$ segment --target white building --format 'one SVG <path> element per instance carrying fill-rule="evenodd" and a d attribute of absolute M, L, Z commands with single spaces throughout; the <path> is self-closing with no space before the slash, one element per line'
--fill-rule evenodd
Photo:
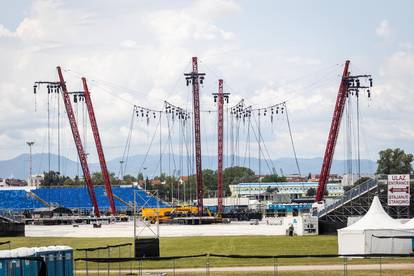
<path fill-rule="evenodd" d="M 295 196 L 302 197 L 306 196 L 308 190 L 312 188 L 317 190 L 318 184 L 317 182 L 273 182 L 265 183 L 262 182 L 258 183 L 242 183 L 235 185 L 229 185 L 231 191 L 232 197 L 253 197 L 261 195 L 268 190 L 274 190 L 278 194 L 290 195 Z M 331 197 L 339 197 L 343 195 L 344 191 L 341 183 L 328 183 L 327 186 L 328 195 Z"/>
<path fill-rule="evenodd" d="M 44 179 L 44 174 L 35 174 L 37 175 L 32 175 L 30 179 L 28 179 L 27 184 L 28 182 L 28 186 L 34 187 L 38 187 L 40 186 Z"/>

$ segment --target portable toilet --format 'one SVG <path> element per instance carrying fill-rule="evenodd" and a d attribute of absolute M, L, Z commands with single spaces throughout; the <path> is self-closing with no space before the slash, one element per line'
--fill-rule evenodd
<path fill-rule="evenodd" d="M 55 272 L 55 259 L 54 252 L 51 252 L 49 248 L 50 247 L 38 247 L 37 249 L 36 247 L 36 252 L 35 256 L 42 257 L 46 264 L 46 272 L 48 276 L 51 276 L 56 275 Z M 40 270 L 40 263 L 38 267 Z"/>
<path fill-rule="evenodd" d="M 73 250 L 71 247 L 67 246 L 58 246 L 60 250 L 60 252 L 63 258 L 62 264 L 63 268 L 64 276 L 72 276 L 73 274 Z"/>
<path fill-rule="evenodd" d="M 40 256 L 45 260 L 46 266 L 47 276 L 73 276 L 73 248 L 66 246 L 50 246 L 48 247 L 41 247 L 36 250 L 36 256 Z"/>
<path fill-rule="evenodd" d="M 11 275 L 22 275 L 21 262 L 21 260 L 17 259 L 9 259 L 8 264 L 8 269 Z M 13 258 L 19 257 L 19 252 L 17 249 L 13 249 L 11 250 L 10 251 L 10 257 Z"/>
<path fill-rule="evenodd" d="M 20 268 L 22 272 L 22 275 L 37 275 L 38 270 L 37 269 L 37 262 L 33 260 L 20 260 Z M 14 255 L 17 257 L 34 257 L 35 255 L 35 250 L 32 248 L 23 247 L 21 248 L 14 249 L 16 254 Z"/>
<path fill-rule="evenodd" d="M 61 254 L 59 246 L 49 246 L 48 248 L 49 256 L 49 260 L 53 262 L 54 264 L 53 270 L 53 274 L 52 275 L 61 276 L 65 275 L 64 274 L 64 264 L 62 254 Z M 48 275 L 51 275 L 49 272 L 49 268 L 46 270 L 48 271 Z"/>
<path fill-rule="evenodd" d="M 7 276 L 9 275 L 8 270 L 8 260 L 2 258 L 9 258 L 10 256 L 10 250 L 1 250 L 0 253 L 0 276 Z"/>

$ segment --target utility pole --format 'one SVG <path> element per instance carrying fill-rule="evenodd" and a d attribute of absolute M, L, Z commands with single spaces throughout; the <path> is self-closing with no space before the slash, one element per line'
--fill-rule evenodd
<path fill-rule="evenodd" d="M 220 216 L 223 210 L 223 204 L 222 200 L 223 194 L 223 188 L 222 190 L 223 184 L 223 112 L 224 98 L 228 104 L 229 99 L 229 93 L 223 93 L 223 80 L 219 78 L 218 85 L 219 83 L 218 89 L 218 93 L 213 93 L 214 101 L 217 102 L 218 110 L 218 159 L 217 182 L 217 192 L 218 204 L 217 215 Z"/>
<path fill-rule="evenodd" d="M 35 142 L 33 141 L 27 141 L 26 143 L 29 147 L 29 176 L 28 180 L 29 180 L 28 186 L 31 186 L 32 184 L 32 146 L 33 146 Z"/>
<path fill-rule="evenodd" d="M 192 72 L 184 74 L 186 80 L 187 86 L 191 83 L 192 84 L 193 100 L 194 124 L 195 148 L 196 170 L 196 176 L 198 215 L 201 216 L 203 215 L 203 185 L 202 172 L 201 149 L 201 144 L 200 121 L 200 112 L 199 89 L 199 84 L 203 84 L 205 73 L 198 73 L 198 64 L 197 57 L 192 57 Z"/>

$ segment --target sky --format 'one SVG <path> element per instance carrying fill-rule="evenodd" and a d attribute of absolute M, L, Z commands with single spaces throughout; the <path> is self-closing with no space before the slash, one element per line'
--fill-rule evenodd
<path fill-rule="evenodd" d="M 200 92 L 202 110 L 216 110 L 211 94 L 217 91 L 217 79 L 224 78 L 224 91 L 231 93 L 229 107 L 242 99 L 255 109 L 286 101 L 297 155 L 306 158 L 323 156 L 337 92 L 345 60 L 351 60 L 351 74 L 372 74 L 374 85 L 371 98 L 360 97 L 360 138 L 361 158 L 376 160 L 381 149 L 399 147 L 408 152 L 414 153 L 414 92 L 414 19 L 412 15 L 413 1 L 347 1 L 346 5 L 339 1 L 241 1 L 219 0 L 191 1 L 79 1 L 46 0 L 42 1 L 0 1 L 0 160 L 9 159 L 29 151 L 25 141 L 35 141 L 33 153 L 47 153 L 47 93 L 44 89 L 33 95 L 33 82 L 41 80 L 57 81 L 56 66 L 61 65 L 69 90 L 76 91 L 81 89 L 81 75 L 88 79 L 106 157 L 110 159 L 122 156 L 130 128 L 133 106 L 137 105 L 163 111 L 164 100 L 191 110 L 191 91 L 185 84 L 183 73 L 190 71 L 191 56 L 199 57 L 199 70 L 206 73 L 206 80 Z M 267 119 L 261 122 L 263 139 L 270 156 L 274 158 L 292 157 L 292 148 L 285 116 L 272 123 Z M 76 160 L 76 153 L 66 116 L 58 96 L 52 94 L 49 99 L 51 151 L 57 152 L 57 109 L 59 105 L 61 115 L 60 120 L 61 154 Z M 135 118 L 129 154 L 157 153 L 158 125 L 153 119 L 148 125 L 144 119 Z M 202 112 L 202 130 L 203 154 L 215 155 L 216 150 L 216 118 L 214 113 Z M 345 159 L 345 125 L 343 122 L 337 146 L 336 158 Z M 92 133 L 87 129 L 87 151 L 92 162 L 98 160 L 92 145 Z M 177 154 L 178 126 L 170 126 L 170 136 Z M 169 130 L 166 119 L 162 124 L 162 140 L 168 141 Z M 77 104 L 80 129 L 83 137 L 82 104 Z M 355 99 L 353 99 L 353 143 L 355 156 Z M 258 153 L 252 142 L 251 151 Z M 240 135 L 247 138 L 245 128 Z M 171 147 L 165 146 L 163 151 L 168 151 Z"/>

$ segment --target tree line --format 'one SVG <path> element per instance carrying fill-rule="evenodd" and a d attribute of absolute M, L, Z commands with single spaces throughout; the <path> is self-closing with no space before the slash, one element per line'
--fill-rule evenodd
<path fill-rule="evenodd" d="M 151 179 L 145 178 L 141 172 L 136 177 L 128 174 L 119 179 L 113 172 L 109 173 L 111 185 L 130 185 L 134 183 L 139 182 L 141 186 L 145 186 L 147 190 L 157 190 L 161 198 L 170 200 L 180 198 L 187 199 L 196 197 L 196 186 L 195 175 L 191 175 L 187 177 L 183 178 L 172 176 L 168 176 L 164 173 Z M 405 153 L 403 149 L 397 148 L 395 149 L 388 149 L 380 151 L 376 173 L 379 174 L 408 174 L 413 173 L 413 169 L 412 164 L 414 155 Z M 230 196 L 230 190 L 229 185 L 247 182 L 259 182 L 259 178 L 254 171 L 248 168 L 239 166 L 227 168 L 223 170 L 223 196 Z M 84 185 L 84 181 L 78 175 L 73 178 L 59 174 L 59 172 L 52 171 L 44 173 L 44 179 L 41 186 L 75 186 Z M 216 197 L 217 187 L 217 171 L 209 169 L 203 170 L 204 197 Z M 269 182 L 286 182 L 286 177 L 274 174 L 261 177 L 260 182 L 266 183 Z M 91 176 L 92 181 L 95 186 L 104 185 L 104 180 L 101 172 L 94 172 Z M 310 188 L 307 193 L 309 197 L 316 195 L 316 189 Z M 353 184 L 357 185 L 367 180 L 369 178 L 363 177 Z M 157 184 L 154 183 L 159 180 Z"/>

